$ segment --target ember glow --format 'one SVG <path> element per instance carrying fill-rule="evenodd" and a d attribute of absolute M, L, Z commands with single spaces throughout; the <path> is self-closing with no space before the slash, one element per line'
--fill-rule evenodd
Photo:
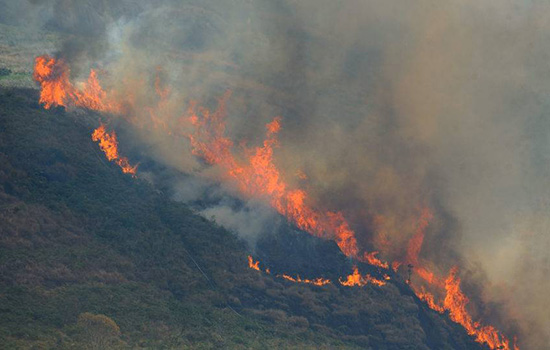
<path fill-rule="evenodd" d="M 114 162 L 121 167 L 123 172 L 135 176 L 137 171 L 137 165 L 132 167 L 126 157 L 120 157 L 118 150 L 118 143 L 115 131 L 108 133 L 106 130 L 105 125 L 101 124 L 92 134 L 92 141 L 99 142 L 99 146 L 105 154 L 106 158 L 110 161 Z"/>

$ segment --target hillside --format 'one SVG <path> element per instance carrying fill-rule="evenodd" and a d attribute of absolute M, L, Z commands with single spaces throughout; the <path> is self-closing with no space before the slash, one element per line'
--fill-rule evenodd
<path fill-rule="evenodd" d="M 370 285 L 360 288 L 329 285 L 321 287 L 289 282 L 248 268 L 247 257 L 251 249 L 233 234 L 195 214 L 183 204 L 175 202 L 146 182 L 123 174 L 117 166 L 107 162 L 90 136 L 99 116 L 83 111 L 68 113 L 61 109 L 45 111 L 37 103 L 36 90 L 1 89 L 0 97 L 0 349 L 80 349 L 98 344 L 92 328 L 109 341 L 108 348 L 225 349 L 480 349 L 461 327 L 424 306 L 402 282 L 394 281 L 382 287 Z M 290 274 L 311 272 L 310 278 L 316 277 L 314 267 L 324 264 L 349 273 L 352 265 L 332 244 L 289 229 L 257 249 L 261 258 L 280 269 L 294 267 Z M 302 246 L 309 247 L 301 257 L 293 255 Z M 104 315 L 101 328 L 96 315 Z"/>

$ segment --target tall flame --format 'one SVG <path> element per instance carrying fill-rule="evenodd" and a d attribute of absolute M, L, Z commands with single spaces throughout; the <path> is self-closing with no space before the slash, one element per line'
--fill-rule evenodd
<path fill-rule="evenodd" d="M 197 114 L 192 107 L 190 111 L 191 115 L 189 119 L 195 127 L 195 132 L 189 136 L 193 152 L 210 164 L 216 164 L 225 170 L 226 175 L 236 183 L 241 192 L 248 196 L 264 197 L 281 214 L 285 216 L 299 228 L 316 236 L 334 239 L 344 254 L 351 256 L 357 256 L 358 250 L 355 234 L 341 212 L 319 211 L 309 206 L 307 193 L 300 189 L 291 189 L 283 180 L 279 170 L 273 160 L 273 150 L 278 144 L 277 135 L 281 127 L 281 118 L 277 117 L 273 121 L 266 125 L 266 137 L 262 146 L 250 151 L 247 161 L 240 164 L 233 155 L 233 142 L 225 136 L 226 125 L 225 120 L 226 115 L 225 102 L 229 96 L 229 92 L 220 101 L 218 109 L 212 114 L 207 108 L 199 108 Z"/>
<path fill-rule="evenodd" d="M 432 309 L 440 313 L 444 313 L 445 312 L 445 308 L 437 303 L 436 303 L 434 295 L 426 291 L 424 287 L 422 286 L 419 291 L 413 288 L 413 289 L 418 298 L 423 301 Z"/>
<path fill-rule="evenodd" d="M 43 104 L 45 109 L 48 109 L 55 105 L 60 106 L 66 106 L 65 102 L 74 89 L 72 85 L 69 81 L 69 69 L 63 60 L 57 60 L 44 54 L 43 56 L 36 57 L 33 78 L 41 85 L 41 89 L 39 102 Z"/>
<path fill-rule="evenodd" d="M 491 349 L 498 349 L 511 350 L 509 349 L 519 350 L 516 344 L 510 345 L 510 341 L 492 326 L 483 326 L 478 322 L 474 322 L 471 316 L 466 309 L 466 305 L 469 303 L 469 299 L 464 294 L 460 287 L 461 279 L 457 276 L 458 272 L 458 267 L 453 267 L 445 281 L 446 296 L 444 300 L 444 308 L 449 311 L 449 316 L 453 321 L 462 325 L 470 335 L 475 336 L 477 342 L 484 343 L 488 345 Z"/>
<path fill-rule="evenodd" d="M 421 263 L 419 256 L 423 243 L 425 235 L 425 231 L 433 217 L 433 214 L 429 208 L 426 207 L 422 209 L 420 218 L 417 224 L 416 230 L 414 235 L 409 242 L 407 250 L 407 263 L 414 265 L 416 273 L 422 278 L 429 283 L 434 283 L 434 274 L 425 267 Z"/>
<path fill-rule="evenodd" d="M 41 89 L 39 102 L 43 104 L 45 109 L 49 109 L 53 106 L 62 106 L 66 107 L 73 106 L 81 107 L 104 112 L 118 112 L 122 109 L 119 104 L 108 99 L 106 92 L 102 89 L 97 78 L 97 73 L 93 70 L 91 70 L 88 80 L 83 84 L 81 89 L 76 88 L 70 81 L 70 69 L 63 59 L 56 59 L 46 55 L 36 57 L 35 62 L 33 77 L 40 85 Z"/>
<path fill-rule="evenodd" d="M 444 282 L 440 281 L 434 277 L 434 273 L 430 271 L 427 267 L 423 266 L 423 261 L 418 257 L 422 248 L 425 235 L 425 231 L 433 217 L 432 213 L 428 208 L 424 208 L 417 224 L 415 233 L 409 242 L 407 250 L 406 262 L 415 268 L 416 273 L 429 285 L 435 288 L 445 289 L 445 297 L 443 301 L 443 305 L 438 304 L 435 299 L 434 295 L 427 291 L 423 285 L 418 289 L 414 284 L 410 284 L 417 297 L 422 300 L 432 309 L 440 313 L 449 312 L 449 317 L 455 322 L 463 326 L 470 335 L 474 336 L 476 341 L 480 343 L 485 344 L 491 349 L 516 350 L 520 350 L 516 344 L 510 345 L 510 341 L 493 326 L 483 326 L 478 322 L 474 322 L 466 307 L 469 302 L 469 300 L 460 288 L 461 279 L 457 276 L 458 272 L 458 267 L 452 268 L 448 276 Z"/>
<path fill-rule="evenodd" d="M 132 167 L 126 157 L 120 157 L 118 150 L 118 143 L 116 135 L 114 131 L 110 133 L 107 132 L 104 124 L 102 124 L 92 133 L 92 140 L 99 143 L 101 150 L 105 153 L 106 157 L 109 161 L 113 161 L 120 166 L 123 172 L 135 176 L 137 171 L 137 165 Z"/>
<path fill-rule="evenodd" d="M 53 106 L 74 106 L 86 108 L 93 110 L 107 112 L 118 112 L 121 106 L 116 103 L 110 102 L 105 91 L 102 88 L 97 78 L 96 72 L 92 69 L 86 83 L 82 84 L 82 89 L 76 88 L 70 81 L 70 70 L 65 61 L 61 59 L 57 59 L 44 55 L 36 58 L 33 76 L 35 80 L 40 84 L 41 89 L 39 102 L 43 104 L 45 109 L 49 109 Z M 92 140 L 97 142 L 109 161 L 113 161 L 120 166 L 123 172 L 135 176 L 137 168 L 137 166 L 131 166 L 126 157 L 120 157 L 118 150 L 118 144 L 115 132 L 107 133 L 105 127 L 102 123 L 92 134 Z"/>
<path fill-rule="evenodd" d="M 246 196 L 266 197 L 274 208 L 301 229 L 317 236 L 334 239 L 344 254 L 388 270 L 389 265 L 377 257 L 378 252 L 366 253 L 359 257 L 355 234 L 341 212 L 323 212 L 315 209 L 308 204 L 308 194 L 302 189 L 290 189 L 283 180 L 279 171 L 273 161 L 273 150 L 278 145 L 277 134 L 282 126 L 279 116 L 266 126 L 266 137 L 262 146 L 255 149 L 244 164 L 239 163 L 233 155 L 233 142 L 225 136 L 226 128 L 225 120 L 226 114 L 225 103 L 230 94 L 226 94 L 220 101 L 218 109 L 213 113 L 202 107 L 196 113 L 192 107 L 189 120 L 195 127 L 195 133 L 189 136 L 194 154 L 204 159 L 207 163 L 219 165 Z M 435 288 L 444 286 L 423 263 L 419 257 L 425 235 L 425 231 L 433 217 L 431 210 L 426 207 L 422 211 L 413 236 L 409 242 L 406 257 L 406 263 L 415 265 L 415 270 L 420 277 Z M 474 324 L 465 309 L 455 309 L 452 320 L 464 326 L 471 335 L 475 335 L 478 342 L 488 344 L 493 350 L 500 346 L 506 350 L 510 349 L 509 341 L 492 326 L 480 327 L 478 323 Z M 356 266 L 352 274 L 338 281 L 345 286 L 363 286 L 369 283 L 381 286 L 387 283 L 367 275 L 361 275 Z M 437 311 L 451 310 L 447 300 L 453 300 L 453 290 L 447 289 L 446 303 L 443 307 L 437 304 L 434 296 L 422 288 L 417 294 L 428 306 Z M 396 270 L 403 262 L 393 262 L 392 267 Z"/>

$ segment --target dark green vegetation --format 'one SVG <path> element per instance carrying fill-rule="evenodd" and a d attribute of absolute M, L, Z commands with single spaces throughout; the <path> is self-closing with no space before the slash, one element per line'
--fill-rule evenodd
<path fill-rule="evenodd" d="M 232 234 L 193 213 L 183 204 L 174 202 L 142 180 L 122 174 L 116 165 L 108 163 L 90 137 L 98 116 L 81 111 L 68 113 L 61 109 L 45 111 L 37 103 L 36 90 L 0 90 L 0 349 L 72 349 L 95 348 L 219 349 L 479 349 L 460 327 L 425 307 L 399 283 L 381 287 L 349 288 L 332 285 L 321 287 L 290 283 L 249 269 L 246 262 L 247 246 Z M 347 262 L 341 255 L 327 251 L 323 264 Z M 292 255 L 279 258 L 292 261 Z"/>

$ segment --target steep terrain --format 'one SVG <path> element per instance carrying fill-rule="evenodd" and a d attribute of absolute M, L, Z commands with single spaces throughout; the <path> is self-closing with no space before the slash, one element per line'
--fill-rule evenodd
<path fill-rule="evenodd" d="M 322 287 L 291 282 L 248 268 L 247 257 L 253 250 L 231 233 L 195 214 L 183 204 L 175 202 L 143 180 L 123 174 L 117 166 L 107 162 L 89 134 L 97 125 L 98 115 L 83 111 L 67 112 L 61 108 L 45 111 L 37 104 L 37 93 L 33 90 L 1 89 L 0 98 L 0 349 L 82 349 L 106 341 L 109 348 L 229 349 L 481 349 L 461 327 L 426 307 L 397 278 L 384 286 L 347 287 L 331 284 Z M 267 266 L 293 275 L 300 273 L 309 278 L 321 277 L 317 274 L 325 270 L 328 277 L 351 272 L 352 262 L 343 256 L 332 242 L 322 241 L 288 227 L 276 237 L 263 238 L 255 252 Z"/>

